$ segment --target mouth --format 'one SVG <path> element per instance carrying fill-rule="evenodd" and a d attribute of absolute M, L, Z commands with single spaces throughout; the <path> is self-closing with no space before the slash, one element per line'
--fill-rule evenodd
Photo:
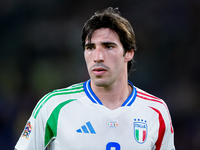
<path fill-rule="evenodd" d="M 99 67 L 95 67 L 97 68 L 92 69 L 92 71 L 95 75 L 99 76 L 104 74 L 107 70 L 105 68 Z"/>

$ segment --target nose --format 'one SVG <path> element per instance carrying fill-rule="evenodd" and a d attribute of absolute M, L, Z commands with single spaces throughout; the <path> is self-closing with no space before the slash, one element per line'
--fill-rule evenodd
<path fill-rule="evenodd" d="M 104 60 L 104 52 L 102 48 L 96 48 L 94 54 L 94 62 L 99 63 L 99 62 L 103 62 Z"/>

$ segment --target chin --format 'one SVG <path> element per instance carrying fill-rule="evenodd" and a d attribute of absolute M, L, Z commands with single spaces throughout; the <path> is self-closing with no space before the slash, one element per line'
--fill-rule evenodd
<path fill-rule="evenodd" d="M 91 81 L 95 84 L 93 85 L 95 85 L 99 87 L 108 87 L 110 84 L 111 83 L 104 79 L 95 79 Z"/>
<path fill-rule="evenodd" d="M 99 87 L 107 86 L 107 83 L 106 83 L 102 81 L 96 81 L 92 82 L 95 83 L 93 84 Z"/>

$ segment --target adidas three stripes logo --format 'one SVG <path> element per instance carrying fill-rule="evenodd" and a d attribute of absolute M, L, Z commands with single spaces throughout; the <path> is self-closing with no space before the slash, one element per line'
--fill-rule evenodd
<path fill-rule="evenodd" d="M 96 134 L 96 133 L 93 127 L 90 122 L 86 122 L 86 125 L 81 126 L 81 128 L 77 130 L 76 131 L 76 132 L 81 133 L 87 133 Z"/>

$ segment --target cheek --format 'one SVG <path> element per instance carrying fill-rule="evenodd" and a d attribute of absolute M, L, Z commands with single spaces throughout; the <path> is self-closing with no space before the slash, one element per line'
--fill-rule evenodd
<path fill-rule="evenodd" d="M 88 61 L 88 54 L 85 50 L 84 55 L 84 57 L 87 64 Z"/>
<path fill-rule="evenodd" d="M 122 58 L 117 57 L 113 58 L 110 57 L 109 59 L 109 63 L 111 67 L 112 68 L 116 71 L 122 70 L 121 69 L 123 61 Z"/>
<path fill-rule="evenodd" d="M 114 65 L 116 72 L 120 72 L 124 71 L 124 70 L 127 66 L 127 62 L 126 64 L 125 59 L 122 55 L 122 57 L 119 57 L 114 60 L 113 59 L 114 63 L 113 63 L 115 66 Z"/>
<path fill-rule="evenodd" d="M 85 61 L 87 66 L 87 68 L 89 68 L 91 60 L 90 61 L 91 58 L 86 51 L 84 54 Z"/>

